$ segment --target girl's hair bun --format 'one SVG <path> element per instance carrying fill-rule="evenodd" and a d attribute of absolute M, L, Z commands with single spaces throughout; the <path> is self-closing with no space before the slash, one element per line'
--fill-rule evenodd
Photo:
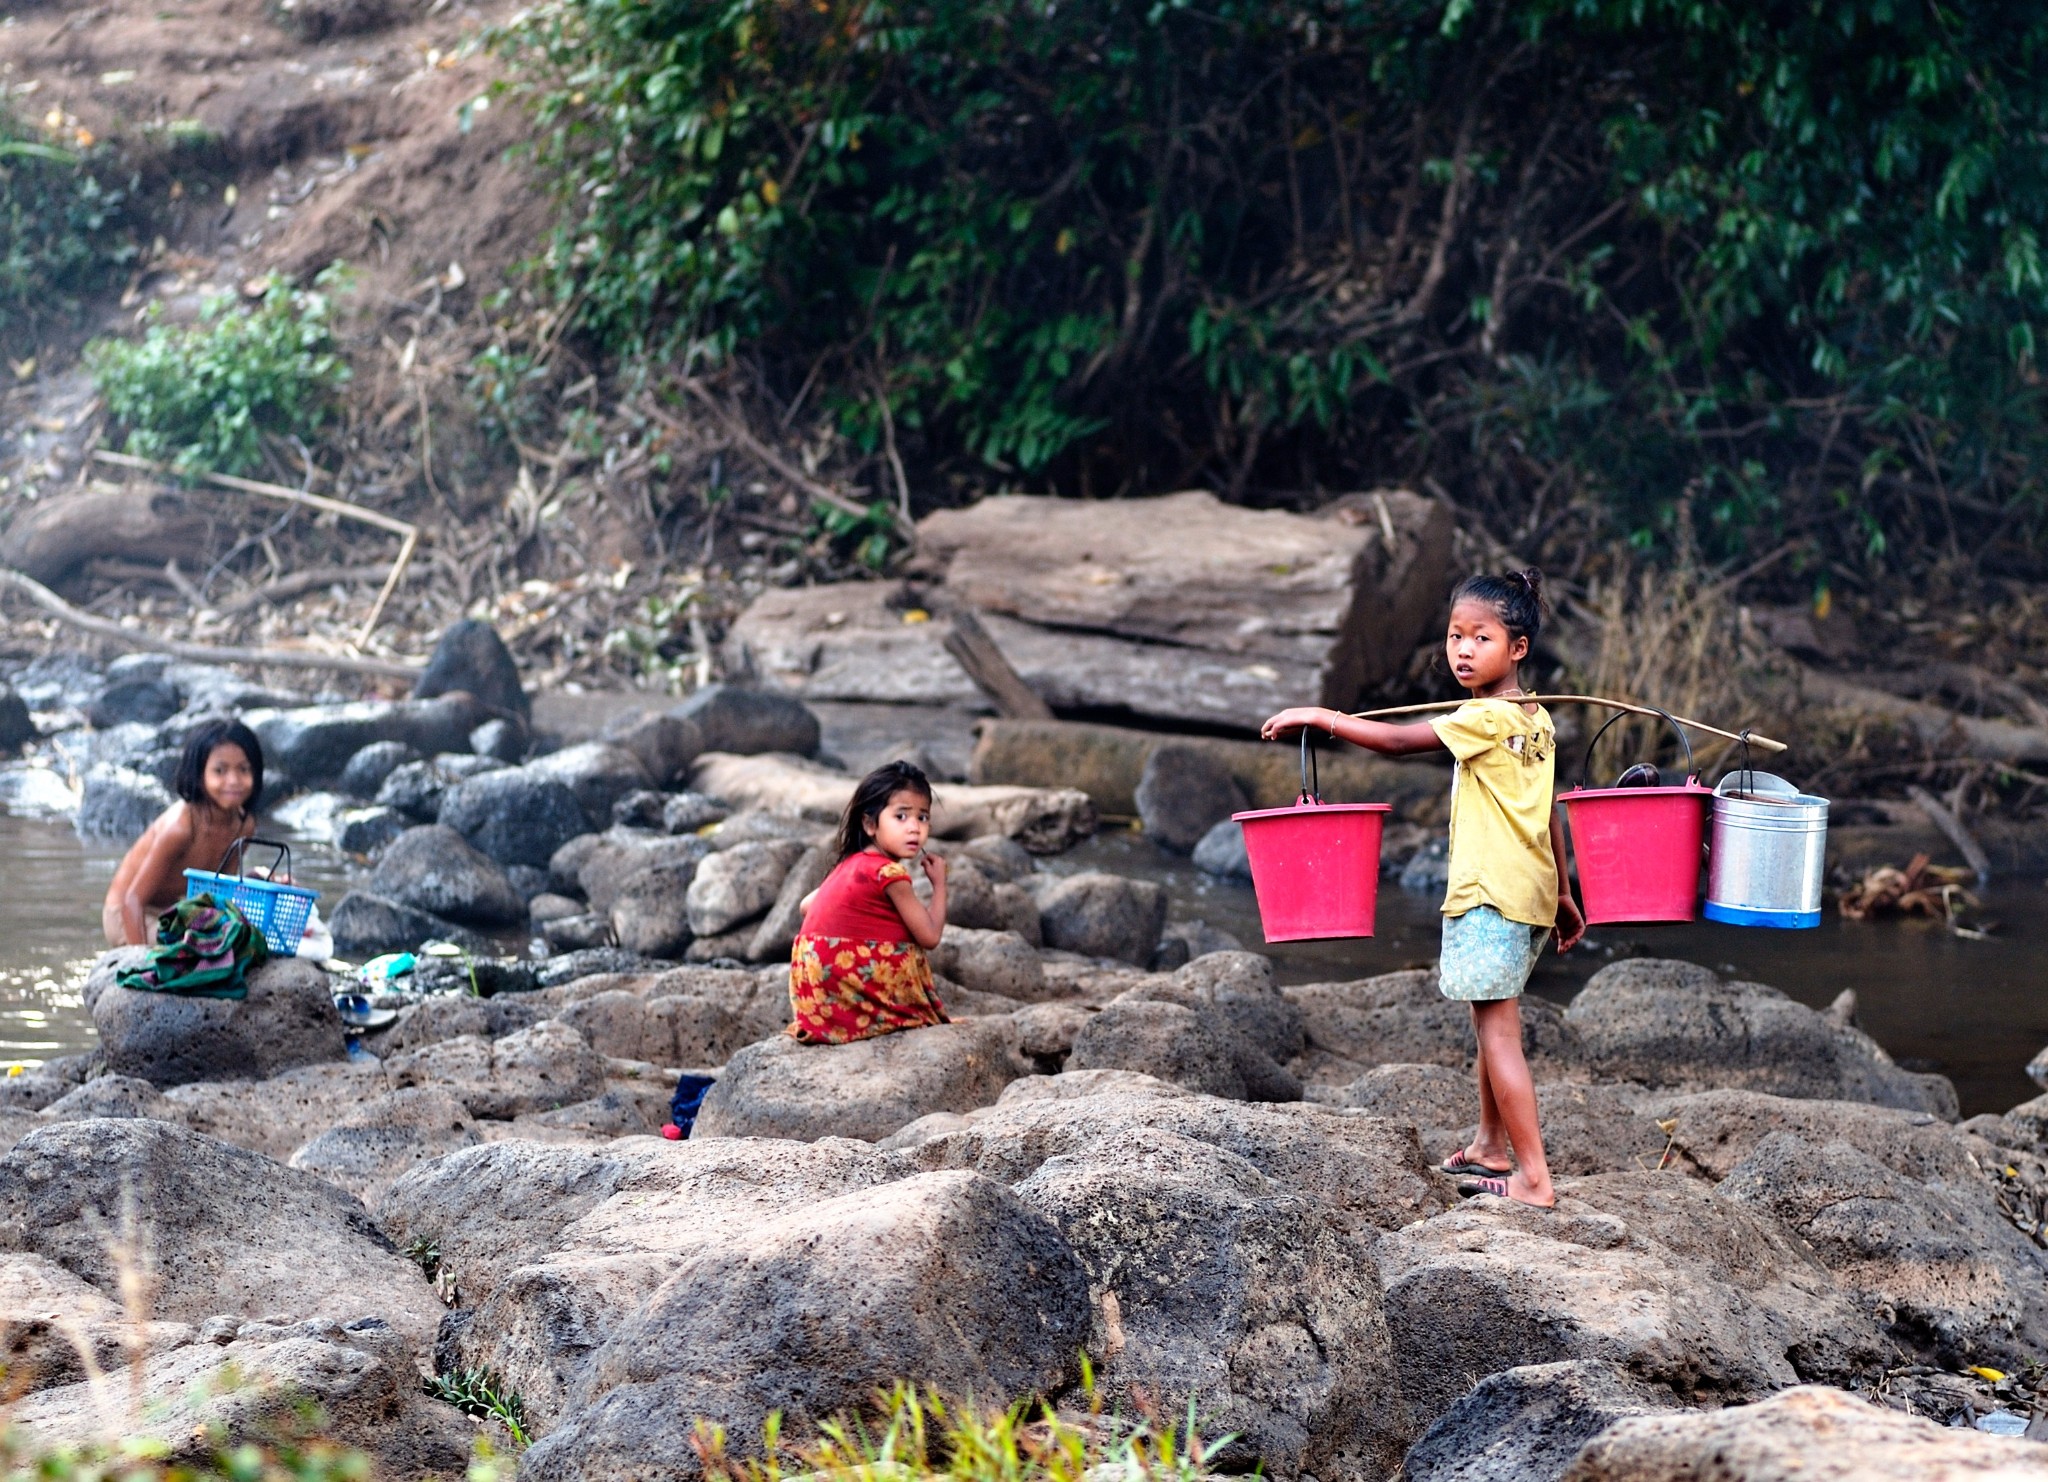
<path fill-rule="evenodd" d="M 1452 605 L 1468 600 L 1483 602 L 1495 610 L 1511 637 L 1526 637 L 1533 646 L 1541 631 L 1544 606 L 1541 593 L 1543 579 L 1541 571 L 1533 567 L 1497 574 L 1479 574 L 1466 578 L 1452 594 Z"/>

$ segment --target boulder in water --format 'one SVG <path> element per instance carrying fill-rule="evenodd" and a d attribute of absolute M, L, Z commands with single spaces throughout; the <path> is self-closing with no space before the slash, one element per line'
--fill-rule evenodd
<path fill-rule="evenodd" d="M 438 821 L 456 830 L 482 852 L 503 865 L 522 864 L 545 868 L 561 845 L 589 830 L 591 823 L 572 789 L 560 780 L 523 767 L 499 769 L 463 780 L 442 796 Z"/>
<path fill-rule="evenodd" d="M 370 893 L 460 924 L 486 928 L 515 925 L 526 920 L 526 904 L 503 870 L 452 828 L 437 824 L 408 829 L 385 849 L 368 883 Z"/>

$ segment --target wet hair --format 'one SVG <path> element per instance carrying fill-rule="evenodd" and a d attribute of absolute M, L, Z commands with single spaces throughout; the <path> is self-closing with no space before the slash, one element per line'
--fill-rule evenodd
<path fill-rule="evenodd" d="M 867 825 L 878 820 L 889 799 L 898 792 L 909 791 L 923 796 L 929 804 L 933 796 L 932 786 L 925 772 L 909 762 L 897 760 L 877 768 L 861 780 L 841 820 L 837 838 L 839 858 L 844 859 L 866 848 L 870 840 Z"/>
<path fill-rule="evenodd" d="M 1541 595 L 1542 573 L 1534 568 L 1497 574 L 1485 573 L 1468 577 L 1452 592 L 1451 606 L 1468 600 L 1481 602 L 1494 609 L 1512 639 L 1518 637 L 1529 639 L 1532 648 L 1541 631 L 1544 604 Z"/>
<path fill-rule="evenodd" d="M 205 802 L 204 775 L 208 760 L 215 749 L 224 744 L 231 744 L 241 748 L 251 766 L 252 792 L 244 805 L 245 813 L 254 815 L 261 797 L 264 780 L 264 760 L 261 745 L 254 733 L 239 720 L 221 718 L 204 723 L 191 733 L 186 742 L 173 778 L 173 792 L 188 804 Z"/>

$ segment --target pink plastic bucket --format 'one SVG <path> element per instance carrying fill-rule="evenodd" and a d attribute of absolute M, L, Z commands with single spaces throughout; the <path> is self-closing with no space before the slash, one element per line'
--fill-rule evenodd
<path fill-rule="evenodd" d="M 1692 921 L 1698 917 L 1701 896 L 1702 844 L 1712 793 L 1690 780 L 1681 786 L 1574 789 L 1558 799 L 1566 809 L 1585 916 L 1588 924 Z"/>
<path fill-rule="evenodd" d="M 1690 745 L 1682 727 L 1667 713 L 1656 710 L 1677 737 L 1684 754 L 1686 782 L 1680 786 L 1619 786 L 1603 789 L 1587 788 L 1583 780 L 1599 739 L 1626 714 L 1619 711 L 1597 730 L 1587 748 L 1580 786 L 1558 798 L 1566 809 L 1586 923 L 1687 922 L 1697 919 L 1701 900 L 1702 846 L 1712 793 L 1696 782 Z"/>
<path fill-rule="evenodd" d="M 1390 804 L 1328 804 L 1308 799 L 1286 808 L 1247 811 L 1232 816 L 1242 825 L 1265 939 L 1269 942 L 1374 936 L 1383 826 Z"/>

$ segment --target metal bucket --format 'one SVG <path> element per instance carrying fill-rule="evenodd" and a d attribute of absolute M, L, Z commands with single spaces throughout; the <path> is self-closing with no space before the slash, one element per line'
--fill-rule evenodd
<path fill-rule="evenodd" d="M 1780 928 L 1810 928 L 1820 924 L 1829 800 L 1800 793 L 1794 785 L 1772 774 L 1743 770 L 1728 774 L 1715 788 L 1709 853 L 1708 886 L 1703 915 L 1708 919 L 1735 925 Z"/>

